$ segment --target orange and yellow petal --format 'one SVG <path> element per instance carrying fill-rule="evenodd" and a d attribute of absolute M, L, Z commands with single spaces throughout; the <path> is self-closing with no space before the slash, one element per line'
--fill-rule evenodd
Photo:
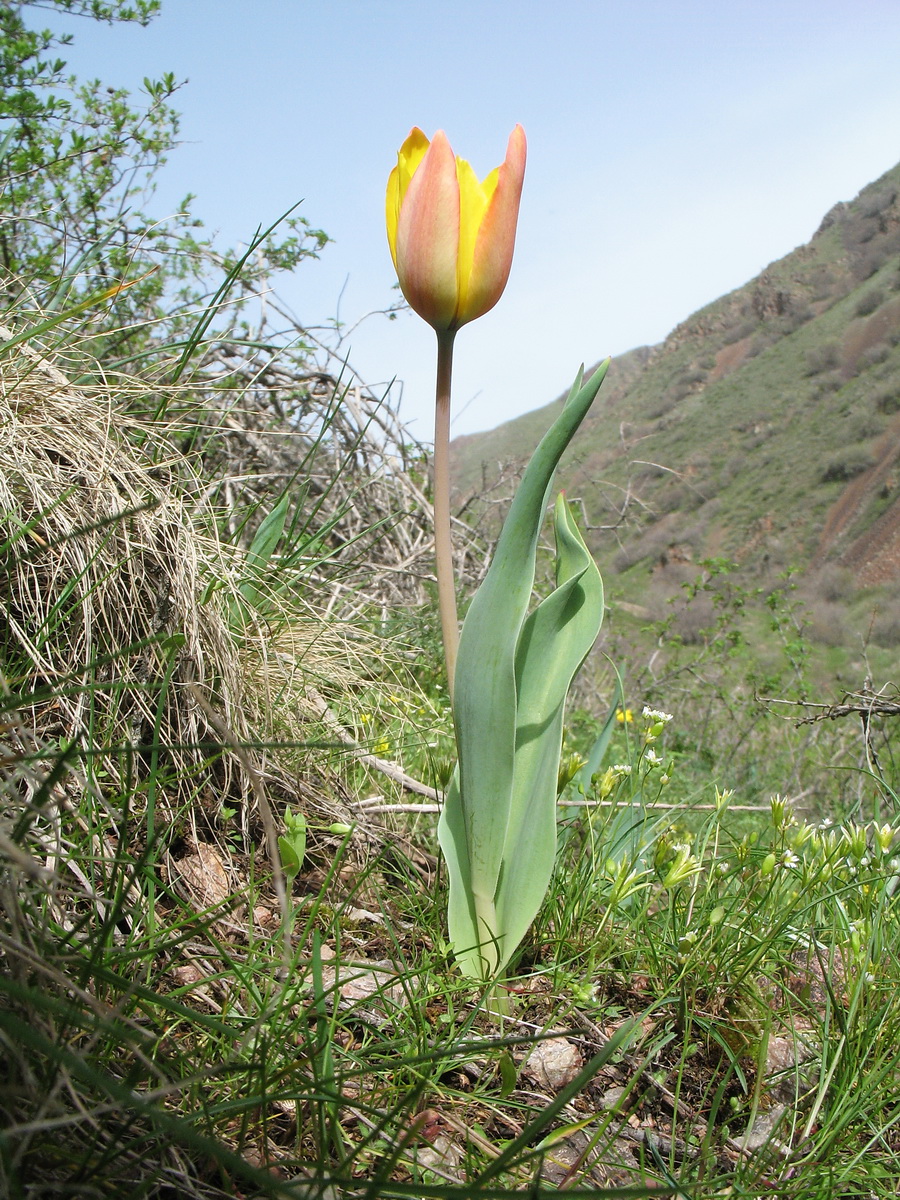
<path fill-rule="evenodd" d="M 460 201 L 455 159 L 446 136 L 439 130 L 413 172 L 403 195 L 402 188 L 404 165 L 400 165 L 401 200 L 397 229 L 396 251 L 399 279 L 404 295 L 416 312 L 437 329 L 447 329 L 452 326 L 457 310 L 457 275 Z"/>
<path fill-rule="evenodd" d="M 467 290 L 464 320 L 470 320 L 485 313 L 496 304 L 506 285 L 512 263 L 519 207 L 524 178 L 526 157 L 526 143 L 523 128 L 517 125 L 510 137 L 505 161 L 497 171 L 496 183 L 490 176 L 485 185 L 493 184 L 492 193 L 487 199 L 485 212 L 479 226 L 473 256 L 470 281 Z"/>
<path fill-rule="evenodd" d="M 471 165 L 467 161 L 457 158 L 456 164 L 460 193 L 460 230 L 457 274 L 458 282 L 458 296 L 457 325 L 471 318 L 467 316 L 469 291 L 471 283 L 476 244 L 487 207 L 487 199 L 484 186 L 478 179 Z"/>
<path fill-rule="evenodd" d="M 397 231 L 401 206 L 412 177 L 427 152 L 430 143 L 427 137 L 420 128 L 414 126 L 398 152 L 398 162 L 391 172 L 388 181 L 386 197 L 386 222 L 389 245 L 395 268 L 397 268 Z"/>

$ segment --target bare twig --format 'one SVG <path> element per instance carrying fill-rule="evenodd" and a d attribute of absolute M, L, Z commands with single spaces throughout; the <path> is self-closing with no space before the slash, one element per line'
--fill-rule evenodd
<path fill-rule="evenodd" d="M 357 761 L 378 771 L 400 785 L 405 790 L 426 796 L 436 802 L 440 797 L 437 791 L 406 773 L 396 764 L 380 758 L 365 751 L 332 712 L 324 698 L 314 689 L 308 689 L 307 696 L 313 712 L 342 743 L 354 749 L 353 756 Z M 439 804 L 404 806 L 395 807 L 389 805 L 369 807 L 363 801 L 360 807 L 366 807 L 367 812 L 406 811 L 439 811 Z"/>

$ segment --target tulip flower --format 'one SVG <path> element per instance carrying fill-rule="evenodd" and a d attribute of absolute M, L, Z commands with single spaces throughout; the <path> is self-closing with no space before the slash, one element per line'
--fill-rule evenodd
<path fill-rule="evenodd" d="M 505 161 L 480 183 L 470 164 L 454 155 L 445 134 L 439 130 L 432 142 L 415 126 L 399 150 L 386 190 L 386 217 L 388 241 L 401 288 L 409 304 L 438 334 L 438 351 L 434 467 L 435 546 L 440 614 L 449 688 L 452 697 L 459 632 L 452 564 L 449 474 L 450 395 L 453 341 L 459 327 L 491 310 L 503 292 L 510 272 L 526 156 L 525 131 L 517 124 L 509 139 Z"/>
<path fill-rule="evenodd" d="M 454 155 L 445 134 L 439 130 L 430 144 L 423 131 L 414 127 L 398 153 L 398 163 L 389 177 L 386 202 L 388 240 L 401 288 L 411 307 L 439 332 L 455 330 L 489 311 L 500 298 L 510 273 L 527 149 L 524 132 L 518 124 L 509 138 L 506 160 L 480 183 L 470 164 Z"/>
<path fill-rule="evenodd" d="M 573 678 L 597 637 L 604 611 L 603 582 L 562 495 L 554 509 L 557 558 L 556 587 L 529 613 L 538 543 L 557 465 L 593 402 L 608 368 L 608 361 L 585 383 L 580 371 L 565 406 L 535 451 L 509 510 L 489 570 L 471 603 L 460 640 L 453 579 L 449 494 L 449 424 L 452 347 L 459 327 L 491 310 L 502 294 L 510 271 L 526 155 L 525 132 L 517 125 L 509 139 L 505 161 L 481 183 L 468 163 L 455 157 L 442 131 L 431 142 L 415 127 L 401 148 L 387 185 L 386 210 L 388 241 L 401 288 L 411 307 L 436 330 L 438 345 L 434 473 L 435 548 L 440 612 L 458 756 L 437 829 L 450 883 L 448 930 L 460 970 L 483 983 L 498 977 L 521 942 L 548 888 L 557 849 L 556 800 L 565 704 Z M 612 727 L 611 721 L 583 770 L 595 772 Z"/>

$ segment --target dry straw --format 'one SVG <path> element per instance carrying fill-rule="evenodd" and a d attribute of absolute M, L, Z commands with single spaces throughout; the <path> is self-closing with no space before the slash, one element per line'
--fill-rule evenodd
<path fill-rule="evenodd" d="M 172 452 L 173 429 L 154 429 L 128 416 L 128 390 L 147 387 L 127 380 L 83 390 L 28 344 L 0 356 L 0 513 L 5 562 L 0 589 L 9 692 L 24 699 L 8 729 L 11 758 L 33 757 L 34 747 L 77 743 L 92 750 L 90 777 L 118 779 L 126 768 L 140 770 L 155 750 L 164 756 L 166 788 L 158 798 L 169 818 L 187 801 L 211 811 L 238 802 L 246 835 L 252 835 L 259 779 L 272 788 L 279 803 L 298 800 L 324 824 L 351 819 L 336 781 L 310 786 L 298 746 L 316 736 L 306 691 L 326 686 L 330 696 L 352 687 L 373 650 L 357 632 L 335 618 L 326 619 L 297 597 L 267 596 L 267 619 L 233 622 L 245 552 L 217 539 L 213 494 L 242 487 L 238 473 L 219 476 L 215 488 L 190 473 L 188 461 Z M 230 453 L 247 468 L 248 441 L 284 456 L 286 434 L 267 440 L 249 429 L 242 441 L 235 408 L 229 405 Z M 84 772 L 69 774 L 68 788 L 88 786 Z M 203 424 L 221 427 L 223 414 L 212 412 Z M 275 739 L 294 747 L 284 753 L 271 748 Z"/>

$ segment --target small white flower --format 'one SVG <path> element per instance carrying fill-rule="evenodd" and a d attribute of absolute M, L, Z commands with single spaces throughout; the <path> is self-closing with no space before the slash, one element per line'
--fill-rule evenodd
<path fill-rule="evenodd" d="M 673 715 L 645 706 L 642 712 L 642 717 L 646 720 L 654 723 L 667 724 L 673 720 Z"/>
<path fill-rule="evenodd" d="M 632 772 L 632 768 L 630 764 L 615 764 L 612 768 L 613 772 L 621 776 L 629 776 Z"/>
<path fill-rule="evenodd" d="M 647 762 L 651 767 L 660 765 L 662 760 L 658 754 L 652 749 L 648 749 L 644 756 L 645 762 Z"/>
<path fill-rule="evenodd" d="M 788 850 L 783 853 L 781 859 L 782 866 L 789 868 L 796 868 L 799 864 L 800 861 L 798 856 L 792 851 Z"/>

